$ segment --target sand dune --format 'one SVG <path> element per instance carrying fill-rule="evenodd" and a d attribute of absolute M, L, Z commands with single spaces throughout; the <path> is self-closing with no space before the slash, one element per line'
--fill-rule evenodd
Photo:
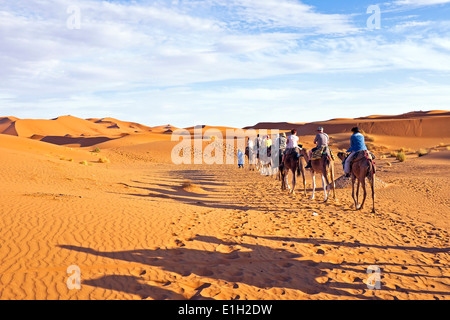
<path fill-rule="evenodd" d="M 180 128 L 178 128 L 173 126 L 169 124 L 168 125 L 164 125 L 160 126 L 152 127 L 152 131 L 156 133 L 162 133 L 169 134 L 175 131 Z"/>
<path fill-rule="evenodd" d="M 411 112 L 399 115 L 389 115 L 391 116 L 383 115 L 374 115 L 366 117 L 362 117 L 358 119 L 377 119 L 382 120 L 382 119 L 386 120 L 399 119 L 406 119 L 423 118 L 427 117 L 446 116 L 450 116 L 450 112 L 449 111 L 437 110 L 434 110 L 430 111 L 419 111 Z"/>
<path fill-rule="evenodd" d="M 392 125 L 399 136 L 369 133 L 371 143 L 379 149 L 377 162 L 376 215 L 370 212 L 371 199 L 362 211 L 355 211 L 350 185 L 343 182 L 337 192 L 337 200 L 322 203 L 323 191 L 317 190 L 317 200 L 310 200 L 299 192 L 296 196 L 281 192 L 280 181 L 233 165 L 174 165 L 169 157 L 174 143 L 165 126 L 148 132 L 147 127 L 108 118 L 84 120 L 71 117 L 62 117 L 55 120 L 19 120 L 11 117 L 0 119 L 0 124 L 10 129 L 9 134 L 0 134 L 0 160 L 2 173 L 0 187 L 0 299 L 135 299 L 220 300 L 373 299 L 450 299 L 450 203 L 448 198 L 450 171 L 449 137 L 441 111 L 434 116 L 428 113 L 428 119 L 443 133 L 441 137 L 403 135 L 406 125 L 400 123 L 417 119 L 380 120 L 373 128 Z M 340 124 L 349 120 L 333 120 L 337 133 L 331 134 L 333 151 L 348 147 L 349 133 L 341 130 Z M 367 267 L 376 265 L 381 269 L 381 290 L 372 290 L 367 287 Z M 81 269 L 81 290 L 70 290 L 67 285 L 69 278 L 68 267 L 75 265 Z M 401 147 L 407 147 L 407 160 L 403 163 L 388 155 Z M 301 135 L 301 141 L 310 149 L 314 135 Z M 420 157 L 414 152 L 416 148 L 428 147 L 429 154 Z M 342 177 L 342 165 L 336 162 L 336 178 Z M 307 193 L 311 195 L 311 178 L 307 175 Z"/>
<path fill-rule="evenodd" d="M 87 120 L 103 126 L 107 129 L 116 129 L 122 133 L 132 133 L 145 132 L 152 131 L 152 128 L 138 123 L 132 122 L 126 122 L 118 120 L 113 118 L 108 118 L 96 119 L 90 118 L 92 119 L 87 119 Z"/>
<path fill-rule="evenodd" d="M 3 133 L 23 137 L 32 137 L 33 135 L 48 136 L 64 136 L 68 134 L 75 136 L 87 135 L 91 136 L 100 135 L 102 132 L 101 127 L 94 124 L 89 121 L 70 116 L 63 116 L 56 119 L 50 120 L 19 119 L 12 123 Z"/>
<path fill-rule="evenodd" d="M 432 164 L 441 165 L 450 165 L 450 151 L 446 150 L 448 151 L 437 152 L 433 152 L 424 156 L 419 158 L 418 161 Z"/>
<path fill-rule="evenodd" d="M 152 131 L 151 127 L 145 126 L 137 123 L 120 121 L 112 118 L 95 119 L 91 118 L 86 120 L 71 116 L 64 116 L 49 120 L 19 119 L 10 117 L 0 119 L 0 129 L 2 133 L 12 135 L 23 137 L 41 136 L 44 137 L 50 136 L 57 137 L 72 136 L 70 137 L 93 136 L 120 136 L 126 134 Z"/>
<path fill-rule="evenodd" d="M 280 123 L 260 123 L 252 127 L 246 128 L 261 129 L 272 129 L 289 130 L 293 128 L 297 129 L 300 135 L 309 135 L 314 134 L 318 126 L 324 127 L 326 131 L 331 134 L 350 132 L 352 127 L 358 126 L 367 133 L 388 136 L 428 137 L 446 137 L 450 136 L 450 112 L 442 111 L 431 111 L 427 112 L 415 112 L 397 116 L 373 116 L 356 119 L 338 119 L 327 121 L 302 124 L 288 123 L 284 122 Z"/>
<path fill-rule="evenodd" d="M 0 133 L 3 133 L 14 121 L 18 120 L 18 118 L 12 117 L 0 117 Z"/>

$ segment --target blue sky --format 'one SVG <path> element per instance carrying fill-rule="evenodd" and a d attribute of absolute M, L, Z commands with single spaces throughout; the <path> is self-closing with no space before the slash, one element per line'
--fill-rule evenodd
<path fill-rule="evenodd" d="M 203 124 L 242 127 L 262 122 L 305 122 L 342 117 L 357 117 L 375 114 L 398 114 L 416 110 L 449 109 L 450 95 L 450 0 L 396 0 L 385 2 L 346 0 L 323 1 L 275 0 L 176 0 L 170 1 L 18 0 L 14 1 L 0 0 L 0 116 L 14 115 L 20 118 L 51 118 L 68 114 L 83 118 L 96 117 L 111 117 L 153 125 L 170 124 L 181 127 Z M 379 5 L 381 29 L 368 29 L 367 21 L 371 15 L 366 12 L 370 5 Z"/>

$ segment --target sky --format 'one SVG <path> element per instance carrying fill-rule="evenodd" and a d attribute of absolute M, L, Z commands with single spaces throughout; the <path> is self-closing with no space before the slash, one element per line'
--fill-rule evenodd
<path fill-rule="evenodd" d="M 72 0 L 0 0 L 0 116 L 49 119 L 64 115 L 86 118 L 112 117 L 153 126 L 169 124 L 182 128 L 201 124 L 240 127 L 250 126 L 260 122 L 308 122 L 340 118 L 353 118 L 378 114 L 389 115 L 422 110 L 450 110 L 450 0 L 395 0 L 388 2 L 357 0 L 228 0 L 146 0 L 124 1 Z"/>

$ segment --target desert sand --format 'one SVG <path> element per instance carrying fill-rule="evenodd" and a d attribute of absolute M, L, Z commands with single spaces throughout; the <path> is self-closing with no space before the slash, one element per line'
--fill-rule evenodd
<path fill-rule="evenodd" d="M 370 148 L 377 156 L 377 177 L 382 183 L 376 189 L 376 214 L 370 212 L 371 198 L 362 211 L 355 211 L 350 188 L 342 185 L 337 191 L 337 199 L 323 204 L 323 192 L 319 187 L 315 201 L 303 196 L 298 182 L 296 196 L 281 192 L 281 183 L 272 177 L 232 165 L 174 165 L 169 154 L 177 142 L 171 141 L 171 133 L 178 128 L 168 125 L 152 127 L 110 118 L 84 120 L 69 115 L 50 120 L 19 119 L 14 117 L 0 118 L 0 299 L 172 299 L 261 300 L 340 299 L 450 299 L 450 185 L 450 111 L 429 111 L 396 116 L 371 116 L 359 119 L 337 119 L 310 124 L 262 123 L 248 128 L 289 130 L 294 126 L 299 129 L 300 140 L 306 148 L 311 148 L 316 126 L 322 125 L 331 137 L 331 146 L 334 152 L 348 148 L 351 127 L 358 125 L 364 130 Z M 367 285 L 369 266 L 380 267 L 381 290 L 370 290 Z M 68 289 L 69 266 L 78 266 L 81 273 L 81 289 Z M 390 154 L 402 149 L 406 155 L 406 162 L 400 162 Z M 337 178 L 342 177 L 342 165 L 336 161 Z M 308 194 L 311 195 L 311 177 L 307 175 Z M 222 132 L 229 128 L 217 127 Z"/>

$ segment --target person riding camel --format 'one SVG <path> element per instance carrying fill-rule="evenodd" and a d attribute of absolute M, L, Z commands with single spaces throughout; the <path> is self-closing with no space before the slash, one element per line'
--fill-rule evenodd
<path fill-rule="evenodd" d="M 257 134 L 257 136 L 255 140 L 255 145 L 257 153 L 258 152 L 260 147 L 261 147 L 261 142 L 262 140 L 259 134 Z"/>
<path fill-rule="evenodd" d="M 280 165 L 282 162 L 283 157 L 286 149 L 287 142 L 286 135 L 285 133 L 282 133 L 277 136 L 276 145 L 277 147 L 278 145 L 278 153 L 279 158 L 278 160 Z"/>
<path fill-rule="evenodd" d="M 363 135 L 361 133 L 359 128 L 357 127 L 353 127 L 355 128 L 352 128 L 353 135 L 351 137 L 350 145 L 350 149 L 347 150 L 347 153 L 351 153 L 350 154 L 345 161 L 344 165 L 344 169 L 345 175 L 348 179 L 350 176 L 350 167 L 353 159 L 356 154 L 360 151 L 366 151 L 368 150 L 366 145 L 365 144 L 365 139 Z"/>
<path fill-rule="evenodd" d="M 254 140 L 250 139 L 252 138 L 250 137 L 247 142 L 246 155 L 248 156 L 250 165 L 255 165 L 255 161 L 256 157 Z"/>
<path fill-rule="evenodd" d="M 297 156 L 297 158 L 299 158 L 299 154 L 298 150 L 299 146 L 298 145 L 299 141 L 299 137 L 297 135 L 297 131 L 296 129 L 292 129 L 291 131 L 291 135 L 287 138 L 286 148 L 283 157 L 282 162 L 284 162 L 284 156 L 290 152 L 296 152 Z"/>
<path fill-rule="evenodd" d="M 270 148 L 272 145 L 272 140 L 268 134 L 266 137 L 266 144 L 267 148 Z"/>
<path fill-rule="evenodd" d="M 278 145 L 280 150 L 280 154 L 281 154 L 285 151 L 287 144 L 286 134 L 285 133 L 281 133 L 278 139 Z"/>
<path fill-rule="evenodd" d="M 316 148 L 313 148 L 309 153 L 309 159 L 307 166 L 304 168 L 308 169 L 312 168 L 311 162 L 312 154 L 320 148 L 327 147 L 328 147 L 329 141 L 329 136 L 325 133 L 324 132 L 324 128 L 320 126 L 317 130 L 317 132 L 316 136 L 314 140 L 314 144 L 316 144 Z"/>
<path fill-rule="evenodd" d="M 254 153 L 256 160 L 256 164 L 259 160 L 259 156 L 260 150 L 262 144 L 262 140 L 259 134 L 258 133 L 256 139 L 255 137 L 254 146 Z"/>

